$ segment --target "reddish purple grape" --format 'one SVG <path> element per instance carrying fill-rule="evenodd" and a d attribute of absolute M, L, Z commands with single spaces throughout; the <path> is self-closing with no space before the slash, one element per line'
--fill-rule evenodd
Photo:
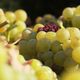
<path fill-rule="evenodd" d="M 39 27 L 41 28 L 38 28 L 38 32 L 41 31 L 43 31 L 43 27 Z"/>
<path fill-rule="evenodd" d="M 55 32 L 59 29 L 59 25 L 58 27 L 55 23 L 50 23 L 46 24 L 44 27 L 40 27 L 38 30 L 38 32 L 41 31 L 45 31 L 46 32 L 50 31 Z"/>

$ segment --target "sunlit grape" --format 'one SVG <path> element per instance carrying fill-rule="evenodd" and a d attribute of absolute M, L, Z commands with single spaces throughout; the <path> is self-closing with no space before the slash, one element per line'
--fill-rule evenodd
<path fill-rule="evenodd" d="M 37 41 L 37 43 L 36 48 L 37 52 L 44 52 L 49 51 L 51 44 L 49 40 L 45 39 L 41 39 Z"/>
<path fill-rule="evenodd" d="M 16 19 L 17 20 L 26 21 L 28 16 L 27 15 L 26 11 L 22 10 L 23 9 L 19 9 L 15 11 Z"/>
<path fill-rule="evenodd" d="M 59 29 L 56 34 L 57 40 L 63 43 L 64 42 L 68 40 L 69 40 L 70 36 L 70 34 L 68 30 L 66 29 Z"/>
<path fill-rule="evenodd" d="M 46 32 L 42 31 L 41 31 L 37 33 L 36 38 L 37 40 L 44 39 L 46 36 Z"/>
<path fill-rule="evenodd" d="M 12 23 L 16 20 L 16 17 L 14 13 L 10 11 L 6 11 L 8 12 L 5 12 L 5 15 L 9 22 Z"/>

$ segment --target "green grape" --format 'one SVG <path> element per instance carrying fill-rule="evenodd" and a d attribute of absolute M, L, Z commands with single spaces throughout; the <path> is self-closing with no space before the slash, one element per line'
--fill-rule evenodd
<path fill-rule="evenodd" d="M 46 36 L 46 32 L 45 31 L 41 31 L 37 33 L 36 38 L 37 40 L 44 39 Z"/>
<path fill-rule="evenodd" d="M 30 39 L 27 44 L 26 49 L 26 57 L 27 55 L 31 58 L 35 58 L 36 56 L 36 43 L 37 43 L 36 39 Z"/>
<path fill-rule="evenodd" d="M 8 55 L 6 50 L 5 47 L 0 46 L 0 64 L 4 64 L 7 63 L 8 59 Z"/>
<path fill-rule="evenodd" d="M 29 36 L 29 39 L 36 39 L 37 32 L 36 34 L 36 32 L 32 32 Z"/>
<path fill-rule="evenodd" d="M 45 26 L 42 24 L 36 24 L 33 29 L 34 32 L 37 32 L 38 30 L 38 28 L 43 27 Z"/>
<path fill-rule="evenodd" d="M 72 26 L 75 27 L 80 28 L 80 15 L 75 15 L 74 17 L 73 15 L 72 22 Z"/>
<path fill-rule="evenodd" d="M 78 71 L 73 71 L 75 72 L 72 71 L 64 72 L 61 77 L 61 80 L 80 80 L 80 71 L 76 70 Z"/>
<path fill-rule="evenodd" d="M 22 39 L 27 39 L 31 33 L 31 31 L 27 29 L 23 31 L 22 34 Z"/>
<path fill-rule="evenodd" d="M 80 63 L 80 47 L 75 48 L 72 52 L 72 58 L 75 62 Z"/>
<path fill-rule="evenodd" d="M 73 56 L 72 55 L 72 53 L 73 49 L 69 47 L 64 50 L 64 54 L 69 57 Z"/>
<path fill-rule="evenodd" d="M 62 46 L 63 50 L 65 50 L 70 47 L 71 47 L 71 40 L 67 40 L 66 42 L 63 42 Z"/>
<path fill-rule="evenodd" d="M 80 47 L 80 40 L 76 38 L 73 38 L 71 41 L 71 48 L 76 49 L 74 48 Z"/>
<path fill-rule="evenodd" d="M 20 21 L 16 21 L 16 23 L 15 24 L 18 30 L 18 32 L 22 32 L 26 29 L 26 25 L 25 22 Z"/>
<path fill-rule="evenodd" d="M 46 66 L 42 66 L 36 73 L 38 80 L 57 80 L 57 76 L 56 75 L 50 68 Z"/>
<path fill-rule="evenodd" d="M 42 53 L 38 53 L 37 56 L 37 58 L 41 60 L 44 64 L 50 67 L 51 67 L 53 63 L 53 59 L 54 55 L 51 51 L 49 51 Z"/>
<path fill-rule="evenodd" d="M 11 23 L 15 22 L 16 18 L 15 14 L 13 12 L 9 11 L 5 12 L 5 15 L 9 22 Z"/>
<path fill-rule="evenodd" d="M 56 32 L 56 37 L 58 41 L 62 43 L 68 40 L 69 40 L 70 36 L 70 34 L 68 30 L 66 29 L 62 29 L 64 28 L 60 29 Z"/>
<path fill-rule="evenodd" d="M 64 9 L 62 14 L 65 20 L 67 20 L 68 18 L 68 20 L 72 18 L 74 14 L 74 12 L 72 8 L 68 7 Z"/>
<path fill-rule="evenodd" d="M 36 18 L 36 22 L 37 24 L 41 22 L 43 18 L 39 16 L 39 17 Z"/>
<path fill-rule="evenodd" d="M 61 51 L 57 52 L 54 56 L 54 63 L 60 66 L 63 66 L 65 58 L 66 58 L 66 54 L 65 56 L 64 51 Z"/>
<path fill-rule="evenodd" d="M 57 53 L 58 51 L 62 50 L 62 47 L 60 43 L 61 42 L 55 41 L 51 44 L 51 50 L 53 53 Z"/>
<path fill-rule="evenodd" d="M 66 69 L 70 69 L 76 66 L 78 64 L 75 62 L 74 61 L 72 58 L 73 57 L 66 57 L 65 61 L 64 62 L 64 68 Z"/>
<path fill-rule="evenodd" d="M 13 71 L 11 67 L 7 65 L 0 65 L 0 80 L 13 80 Z"/>
<path fill-rule="evenodd" d="M 27 13 L 23 10 L 21 9 L 19 9 L 15 11 L 16 19 L 16 20 L 25 21 L 26 21 L 28 17 Z"/>
<path fill-rule="evenodd" d="M 20 31 L 16 28 L 11 29 L 8 33 L 8 41 L 13 42 L 20 38 L 21 37 L 21 33 L 18 32 Z M 16 36 L 16 37 L 15 38 L 15 36 Z"/>
<path fill-rule="evenodd" d="M 28 41 L 24 40 L 20 41 L 19 46 L 19 50 L 22 55 L 23 53 L 23 56 L 27 59 L 33 58 L 36 57 L 36 39 L 32 39 Z"/>
<path fill-rule="evenodd" d="M 28 58 L 28 55 L 26 55 L 27 53 L 26 49 L 27 47 L 27 43 L 29 43 L 25 40 L 21 40 L 19 43 L 19 53 L 23 55 L 24 57 Z"/>
<path fill-rule="evenodd" d="M 75 9 L 74 15 L 75 14 L 76 15 L 80 15 L 80 5 L 78 5 Z"/>
<path fill-rule="evenodd" d="M 24 57 L 23 56 L 19 54 L 17 58 L 19 62 L 23 64 L 25 61 Z"/>
<path fill-rule="evenodd" d="M 40 69 L 38 68 L 41 68 L 42 64 L 39 60 L 35 59 L 31 59 L 30 62 L 31 67 L 36 71 Z"/>
<path fill-rule="evenodd" d="M 52 42 L 56 40 L 56 33 L 54 32 L 47 32 L 46 34 L 46 38 Z"/>
<path fill-rule="evenodd" d="M 76 39 L 74 38 L 80 39 L 80 30 L 78 28 L 74 27 L 70 27 L 66 29 L 68 30 L 70 34 L 70 38 L 71 40 Z"/>
<path fill-rule="evenodd" d="M 37 41 L 36 48 L 37 52 L 46 52 L 50 50 L 50 48 L 51 44 L 49 40 L 45 39 L 41 39 Z"/>

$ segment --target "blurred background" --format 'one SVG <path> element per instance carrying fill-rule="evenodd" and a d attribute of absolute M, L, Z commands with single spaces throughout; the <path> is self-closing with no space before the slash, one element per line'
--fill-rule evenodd
<path fill-rule="evenodd" d="M 6 10 L 13 10 L 13 11 L 20 8 L 26 10 L 26 11 L 31 19 L 32 20 L 36 20 L 34 19 L 38 16 L 43 16 L 45 14 L 49 14 L 47 13 L 55 15 L 57 17 L 61 15 L 62 11 L 65 7 L 70 6 L 71 7 L 72 6 L 76 6 L 80 4 L 80 0 L 0 0 L 0 7 Z"/>

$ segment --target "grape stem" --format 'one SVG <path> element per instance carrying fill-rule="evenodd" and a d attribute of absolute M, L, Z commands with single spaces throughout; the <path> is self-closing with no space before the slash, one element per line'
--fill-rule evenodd
<path fill-rule="evenodd" d="M 19 39 L 12 43 L 12 45 L 14 45 L 18 43 L 21 39 L 20 37 Z"/>

